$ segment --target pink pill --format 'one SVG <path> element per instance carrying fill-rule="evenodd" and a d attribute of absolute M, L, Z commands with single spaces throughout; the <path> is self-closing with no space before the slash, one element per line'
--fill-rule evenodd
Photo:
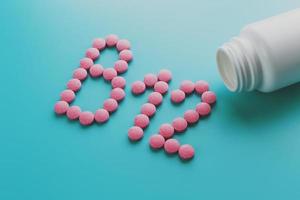
<path fill-rule="evenodd" d="M 204 92 L 201 96 L 202 101 L 208 103 L 208 104 L 212 104 L 215 103 L 216 99 L 216 96 L 214 92 L 210 91 L 205 91 L 207 92 Z"/>
<path fill-rule="evenodd" d="M 175 103 L 179 103 L 183 101 L 184 101 L 185 97 L 185 93 L 181 90 L 177 89 L 178 90 L 173 90 L 171 93 L 171 101 Z"/>
<path fill-rule="evenodd" d="M 172 75 L 170 71 L 165 69 L 164 69 L 160 71 L 158 75 L 158 80 L 166 82 L 168 82 L 172 79 Z"/>
<path fill-rule="evenodd" d="M 113 88 L 124 88 L 126 84 L 126 80 L 122 77 L 120 76 L 116 76 L 118 77 L 114 77 L 111 82 L 111 84 Z"/>
<path fill-rule="evenodd" d="M 106 122 L 109 118 L 109 112 L 107 110 L 103 109 L 98 109 L 95 113 L 94 117 L 96 122 L 101 123 L 102 123 Z"/>
<path fill-rule="evenodd" d="M 123 73 L 127 71 L 128 67 L 128 63 L 126 61 L 122 60 L 117 60 L 119 61 L 116 61 L 114 65 L 114 69 L 119 73 Z"/>
<path fill-rule="evenodd" d="M 130 49 L 131 46 L 129 41 L 125 39 L 120 39 L 117 43 L 116 47 L 118 51 L 121 51 L 126 49 Z"/>
<path fill-rule="evenodd" d="M 150 74 L 146 74 L 144 77 L 144 82 L 147 87 L 153 87 L 158 80 L 157 76 L 154 74 L 148 73 Z"/>
<path fill-rule="evenodd" d="M 100 50 L 104 49 L 106 45 L 106 41 L 104 39 L 100 38 L 96 38 L 96 40 L 95 38 L 92 44 L 93 47 L 98 49 L 99 50 Z"/>
<path fill-rule="evenodd" d="M 164 137 L 160 136 L 162 135 L 154 134 L 156 135 L 152 135 L 149 140 L 149 143 L 152 148 L 157 149 L 162 148 L 164 145 L 165 141 Z"/>
<path fill-rule="evenodd" d="M 205 92 L 209 90 L 209 85 L 206 81 L 200 80 L 196 82 L 195 85 L 195 89 L 198 94 L 203 94 L 201 93 Z"/>
<path fill-rule="evenodd" d="M 89 111 L 84 111 L 86 112 L 81 112 L 79 116 L 79 120 L 80 124 L 87 126 L 87 125 L 91 125 L 93 123 L 94 119 L 94 115 L 93 113 Z"/>
<path fill-rule="evenodd" d="M 60 94 L 62 102 L 63 101 L 65 101 L 69 103 L 73 101 L 75 98 L 75 94 L 72 90 L 68 89 L 66 90 L 65 90 Z"/>
<path fill-rule="evenodd" d="M 117 100 L 115 101 L 120 101 L 124 99 L 125 95 L 125 93 L 123 89 L 121 88 L 116 88 L 112 89 L 110 96 L 111 98 Z"/>
<path fill-rule="evenodd" d="M 67 102 L 63 101 L 59 101 L 55 104 L 54 109 L 56 113 L 57 114 L 62 115 L 60 114 L 65 114 L 67 111 L 69 107 L 69 104 Z"/>
<path fill-rule="evenodd" d="M 184 93 L 185 91 L 185 94 L 190 94 L 194 91 L 195 87 L 195 85 L 192 81 L 188 80 L 184 80 L 184 82 L 183 80 L 180 86 L 180 91 L 181 89 Z"/>
<path fill-rule="evenodd" d="M 105 100 L 103 104 L 103 108 L 108 111 L 110 112 L 114 112 L 118 107 L 118 102 L 114 99 L 110 98 L 106 100 Z"/>
<path fill-rule="evenodd" d="M 98 77 L 100 77 L 102 74 L 104 70 L 102 65 L 98 64 L 95 64 L 91 66 L 89 70 L 90 75 L 95 78 Z"/>
<path fill-rule="evenodd" d="M 137 126 L 134 126 L 130 128 L 128 132 L 128 136 L 130 140 L 135 141 L 140 140 L 143 136 L 144 132 L 143 134 L 143 129 Z"/>
<path fill-rule="evenodd" d="M 187 122 L 184 118 L 180 117 L 176 118 L 175 118 L 172 123 L 173 128 L 174 126 L 175 131 L 180 132 L 186 131 L 184 130 L 186 129 L 188 124 L 187 123 Z"/>
<path fill-rule="evenodd" d="M 144 92 L 146 88 L 145 84 L 143 83 L 145 82 L 139 81 L 135 81 L 131 86 L 131 90 L 133 94 L 140 94 Z"/>
<path fill-rule="evenodd" d="M 160 105 L 162 103 L 163 97 L 160 93 L 156 92 L 153 92 L 149 94 L 148 98 L 148 102 L 151 103 L 156 106 Z"/>
<path fill-rule="evenodd" d="M 204 116 L 208 115 L 211 111 L 211 108 L 209 104 L 204 102 L 202 102 L 196 105 L 196 111 L 200 114 L 198 115 Z"/>
<path fill-rule="evenodd" d="M 136 116 L 134 120 L 135 127 L 136 126 L 143 128 L 147 127 L 149 124 L 149 119 L 147 115 L 143 114 L 140 114 Z"/>
<path fill-rule="evenodd" d="M 91 58 L 89 59 L 96 60 L 100 55 L 100 53 L 98 49 L 96 48 L 90 48 L 88 49 L 87 49 L 86 53 L 86 57 Z"/>
<path fill-rule="evenodd" d="M 194 149 L 191 145 L 185 144 L 186 145 L 181 145 L 178 152 L 179 152 L 179 157 L 184 160 L 185 160 L 193 158 L 195 151 L 194 153 Z"/>
<path fill-rule="evenodd" d="M 174 134 L 174 128 L 171 124 L 165 123 L 166 124 L 162 124 L 159 129 L 159 134 L 163 136 L 163 137 L 167 139 L 167 138 L 171 138 Z"/>
<path fill-rule="evenodd" d="M 106 40 L 106 45 L 109 47 L 115 46 L 117 43 L 119 39 L 117 35 L 113 34 L 111 34 L 107 36 L 105 40 Z"/>
<path fill-rule="evenodd" d="M 199 116 L 198 112 L 197 112 L 194 110 L 187 110 L 184 114 L 184 118 L 187 122 L 191 124 L 195 123 L 199 120 Z"/>
<path fill-rule="evenodd" d="M 166 152 L 171 154 L 175 153 L 179 150 L 180 146 L 180 142 L 179 144 L 178 140 L 174 139 L 169 139 L 165 142 L 164 147 L 164 148 Z"/>
<path fill-rule="evenodd" d="M 132 52 L 129 50 L 125 50 L 127 49 L 123 50 L 119 53 L 119 56 L 120 60 L 123 60 L 128 62 L 132 60 L 133 56 Z"/>
<path fill-rule="evenodd" d="M 155 105 L 154 105 L 150 103 L 146 103 L 142 105 L 141 109 L 141 113 L 147 115 L 149 117 L 150 117 L 154 115 L 156 111 L 156 109 Z"/>
<path fill-rule="evenodd" d="M 75 92 L 79 90 L 81 87 L 81 81 L 78 79 L 74 78 L 74 79 L 69 80 L 67 84 L 67 88 Z"/>
<path fill-rule="evenodd" d="M 78 119 L 81 112 L 81 110 L 79 106 L 72 106 L 68 108 L 67 113 L 66 113 L 68 118 L 71 120 L 73 120 Z"/>
<path fill-rule="evenodd" d="M 88 69 L 94 64 L 92 59 L 90 58 L 84 58 L 80 60 L 80 67 L 86 69 L 87 70 Z"/>
<path fill-rule="evenodd" d="M 83 68 L 76 68 L 78 69 L 74 70 L 73 74 L 73 78 L 78 79 L 82 81 L 82 80 L 86 79 L 87 75 L 87 71 Z"/>
<path fill-rule="evenodd" d="M 108 81 L 109 81 L 116 77 L 117 75 L 117 73 L 115 69 L 113 68 L 106 68 L 105 70 L 104 68 L 103 75 L 104 79 Z"/>
<path fill-rule="evenodd" d="M 159 92 L 161 94 L 165 94 L 168 90 L 168 84 L 166 82 L 162 81 L 158 81 L 156 84 L 155 82 L 154 89 L 155 92 Z"/>

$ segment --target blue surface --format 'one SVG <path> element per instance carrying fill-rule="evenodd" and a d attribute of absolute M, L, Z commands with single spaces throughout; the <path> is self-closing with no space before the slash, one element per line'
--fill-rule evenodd
<path fill-rule="evenodd" d="M 47 1 L 29 0 L 7 1 L 1 2 L 0 23 L 1 90 L 0 167 L 0 200 L 17 199 L 43 200 L 72 199 L 141 199 L 145 200 L 166 199 L 227 199 L 234 200 L 273 199 L 300 199 L 300 84 L 269 94 L 254 93 L 234 94 L 227 91 L 218 74 L 215 61 L 216 48 L 231 37 L 237 34 L 243 25 L 300 6 L 299 0 L 197 1 L 189 0 L 183 1 L 165 0 L 139 1 L 110 1 L 59 0 Z M 160 124 L 183 114 L 184 110 L 194 107 L 198 99 L 194 95 L 181 106 L 175 107 L 169 103 L 169 94 L 145 133 L 145 137 L 139 144 L 131 144 L 127 139 L 127 131 L 140 107 L 146 100 L 146 94 L 138 98 L 131 95 L 127 86 L 127 98 L 106 125 L 83 128 L 77 123 L 70 122 L 64 117 L 56 117 L 53 112 L 53 106 L 78 63 L 93 38 L 105 36 L 111 32 L 131 41 L 134 54 L 134 61 L 125 75 L 128 85 L 149 72 L 157 73 L 161 68 L 169 68 L 174 73 L 171 89 L 177 88 L 182 80 L 187 79 L 195 80 L 204 79 L 211 83 L 211 88 L 218 94 L 218 101 L 211 116 L 177 137 L 181 142 L 195 145 L 196 157 L 190 162 L 184 163 L 176 156 L 167 156 L 163 151 L 153 152 L 147 144 L 149 136 L 157 131 Z M 106 83 L 89 79 L 84 85 L 75 103 L 90 111 L 98 108 L 109 94 L 110 86 Z M 105 66 L 110 66 L 117 59 L 116 51 L 104 51 L 101 61 Z"/>

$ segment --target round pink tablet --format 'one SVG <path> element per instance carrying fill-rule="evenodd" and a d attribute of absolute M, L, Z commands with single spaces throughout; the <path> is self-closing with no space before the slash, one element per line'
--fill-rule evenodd
<path fill-rule="evenodd" d="M 156 109 L 155 105 L 154 105 L 150 103 L 146 103 L 142 105 L 141 109 L 141 113 L 147 115 L 149 117 L 150 117 L 154 115 L 156 111 Z"/>
<path fill-rule="evenodd" d="M 184 160 L 185 160 L 193 158 L 195 151 L 194 153 L 194 149 L 191 145 L 185 144 L 186 145 L 181 145 L 178 152 L 179 152 L 179 157 Z"/>
<path fill-rule="evenodd" d="M 94 47 L 87 49 L 86 53 L 86 57 L 91 58 L 89 59 L 96 60 L 100 55 L 100 53 L 98 49 L 96 48 L 92 48 Z"/>
<path fill-rule="evenodd" d="M 124 99 L 125 95 L 125 93 L 123 89 L 121 88 L 115 88 L 111 90 L 110 96 L 111 98 L 117 100 L 115 101 L 120 101 Z"/>
<path fill-rule="evenodd" d="M 198 115 L 204 116 L 208 115 L 211 111 L 211 108 L 209 104 L 204 102 L 200 102 L 202 103 L 198 103 L 196 106 L 196 111 L 200 114 Z"/>
<path fill-rule="evenodd" d="M 149 119 L 147 115 L 143 114 L 140 114 L 136 116 L 134 120 L 135 127 L 136 126 L 143 128 L 147 127 L 149 124 Z"/>
<path fill-rule="evenodd" d="M 184 118 L 187 122 L 191 124 L 195 123 L 199 120 L 199 116 L 198 112 L 197 112 L 194 110 L 187 110 L 184 114 Z"/>
<path fill-rule="evenodd" d="M 186 131 L 184 130 L 186 129 L 188 124 L 187 123 L 187 122 L 184 118 L 180 117 L 176 118 L 175 118 L 172 123 L 173 128 L 174 126 L 175 131 L 180 132 Z"/>
<path fill-rule="evenodd" d="M 162 93 L 160 94 L 165 94 L 168 90 L 168 84 L 166 82 L 162 81 L 157 81 L 159 82 L 155 83 L 154 87 L 154 91 L 157 92 Z"/>
<path fill-rule="evenodd" d="M 139 81 L 135 81 L 131 86 L 131 90 L 133 94 L 140 94 L 144 92 L 146 88 L 145 84 L 143 83 L 145 82 Z"/>
<path fill-rule="evenodd" d="M 60 114 L 65 114 L 67 111 L 69 107 L 69 104 L 67 102 L 63 101 L 59 101 L 55 104 L 54 109 L 56 113 L 57 114 L 62 115 Z"/>
<path fill-rule="evenodd" d="M 181 89 L 184 93 L 185 91 L 185 94 L 190 94 L 194 91 L 195 87 L 195 85 L 192 81 L 188 80 L 184 80 L 184 82 L 183 80 L 180 86 L 180 91 Z"/>
<path fill-rule="evenodd" d="M 102 123 L 106 122 L 109 118 L 109 112 L 107 110 L 103 109 L 98 109 L 95 113 L 94 117 L 96 122 L 101 123 Z"/>
<path fill-rule="evenodd" d="M 117 73 L 115 69 L 113 68 L 106 68 L 105 70 L 104 68 L 103 75 L 104 79 L 108 81 L 109 81 L 116 77 L 117 75 Z"/>
<path fill-rule="evenodd" d="M 121 39 L 117 42 L 116 47 L 118 51 L 121 51 L 126 49 L 130 49 L 131 46 L 129 41 L 125 39 Z"/>
<path fill-rule="evenodd" d="M 172 79 L 172 75 L 170 71 L 165 69 L 163 69 L 159 72 L 158 76 L 158 80 L 166 82 L 168 82 Z"/>
<path fill-rule="evenodd" d="M 76 68 L 78 69 L 74 70 L 73 74 L 73 78 L 74 78 L 78 79 L 82 81 L 82 80 L 86 79 L 87 75 L 87 71 L 83 68 Z"/>
<path fill-rule="evenodd" d="M 195 85 L 195 89 L 198 94 L 203 94 L 201 93 L 205 92 L 209 90 L 209 85 L 206 81 L 202 80 L 200 80 L 196 82 Z"/>
<path fill-rule="evenodd" d="M 117 44 L 118 40 L 119 39 L 117 35 L 113 34 L 111 34 L 107 36 L 105 40 L 106 40 L 106 45 L 109 47 L 115 46 Z"/>
<path fill-rule="evenodd" d="M 159 129 L 159 134 L 163 136 L 163 137 L 167 139 L 167 138 L 171 138 L 174 134 L 174 128 L 171 124 L 165 123 L 161 125 Z"/>
<path fill-rule="evenodd" d="M 104 39 L 100 38 L 96 38 L 96 40 L 95 38 L 92 44 L 93 47 L 98 49 L 99 50 L 100 50 L 104 49 L 106 45 L 106 41 Z"/>
<path fill-rule="evenodd" d="M 66 113 L 68 118 L 71 120 L 73 120 L 78 119 L 81 112 L 81 110 L 79 106 L 72 106 L 68 108 L 67 113 Z"/>
<path fill-rule="evenodd" d="M 123 73 L 127 71 L 128 67 L 128 63 L 126 61 L 122 60 L 117 60 L 119 61 L 116 61 L 114 65 L 114 69 L 119 73 Z"/>
<path fill-rule="evenodd" d="M 148 73 L 150 74 L 146 74 L 144 77 L 144 82 L 147 87 L 153 87 L 158 80 L 157 76 L 154 74 Z"/>
<path fill-rule="evenodd" d="M 130 140 L 135 141 L 140 140 L 143 136 L 144 132 L 143 134 L 143 129 L 137 126 L 135 126 L 131 127 L 128 131 L 128 136 Z"/>
<path fill-rule="evenodd" d="M 69 80 L 67 84 L 67 88 L 75 92 L 79 90 L 81 87 L 81 81 L 78 79 L 74 78 L 74 79 Z"/>
<path fill-rule="evenodd" d="M 81 112 L 79 116 L 80 125 L 81 124 L 86 126 L 92 124 L 94 120 L 94 114 L 92 112 L 88 111 L 83 111 L 85 112 Z"/>
<path fill-rule="evenodd" d="M 106 100 L 105 100 L 103 104 L 103 108 L 108 111 L 110 112 L 114 112 L 118 107 L 118 102 L 114 99 L 110 98 Z"/>
<path fill-rule="evenodd" d="M 124 78 L 120 76 L 116 76 L 118 77 L 114 77 L 111 82 L 112 87 L 115 88 L 124 88 L 126 84 L 126 82 L 125 78 Z"/>
<path fill-rule="evenodd" d="M 153 92 L 149 94 L 148 98 L 148 102 L 154 104 L 156 106 L 160 105 L 162 103 L 163 97 L 160 93 L 156 92 Z"/>
<path fill-rule="evenodd" d="M 171 101 L 175 103 L 179 103 L 183 101 L 185 98 L 185 94 L 182 90 L 176 89 L 178 90 L 173 90 L 171 93 Z"/>
<path fill-rule="evenodd" d="M 66 90 L 65 90 L 60 94 L 62 102 L 63 101 L 65 101 L 69 103 L 73 101 L 75 97 L 75 94 L 72 90 L 68 89 Z"/>
<path fill-rule="evenodd" d="M 125 50 L 127 49 L 123 50 L 119 53 L 119 56 L 120 60 L 123 60 L 128 62 L 132 60 L 133 56 L 132 52 L 129 50 Z"/>
<path fill-rule="evenodd" d="M 95 64 L 91 66 L 89 70 L 90 75 L 95 78 L 98 77 L 100 77 L 102 74 L 104 70 L 102 65 L 98 64 Z"/>
<path fill-rule="evenodd" d="M 154 134 L 156 135 L 152 135 L 149 140 L 149 143 L 152 148 L 157 149 L 162 148 L 164 145 L 165 141 L 164 137 L 158 134 Z"/>
<path fill-rule="evenodd" d="M 205 91 L 207 92 L 204 92 L 201 96 L 202 101 L 208 103 L 208 104 L 212 104 L 215 103 L 216 99 L 216 96 L 214 92 L 210 91 Z"/>
<path fill-rule="evenodd" d="M 175 153 L 179 150 L 180 146 L 180 142 L 179 144 L 178 140 L 174 139 L 169 139 L 165 142 L 164 147 L 164 148 L 166 152 L 171 154 Z"/>
<path fill-rule="evenodd" d="M 90 58 L 84 58 L 80 60 L 80 67 L 86 69 L 87 70 L 88 69 L 94 64 L 92 59 Z"/>

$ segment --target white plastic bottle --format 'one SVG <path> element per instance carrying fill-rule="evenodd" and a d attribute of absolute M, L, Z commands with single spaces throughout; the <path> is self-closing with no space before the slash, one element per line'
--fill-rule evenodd
<path fill-rule="evenodd" d="M 270 92 L 300 81 L 300 9 L 296 9 L 246 26 L 242 30 L 239 36 L 234 38 L 229 42 L 220 47 L 217 52 L 217 62 L 219 71 L 224 82 L 230 91 L 236 92 L 258 90 L 264 92 Z"/>

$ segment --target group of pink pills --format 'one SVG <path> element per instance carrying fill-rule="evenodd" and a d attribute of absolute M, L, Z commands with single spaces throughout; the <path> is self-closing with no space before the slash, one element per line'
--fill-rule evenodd
<path fill-rule="evenodd" d="M 163 99 L 163 95 L 168 91 L 168 82 L 172 79 L 172 75 L 169 70 L 163 69 L 157 75 L 153 74 L 146 74 L 143 81 L 136 81 L 132 84 L 131 89 L 132 93 L 136 95 L 141 94 L 145 92 L 146 88 L 152 88 L 154 91 L 148 95 L 148 102 L 142 105 L 141 109 L 141 113 L 136 116 L 134 120 L 134 126 L 129 129 L 128 134 L 129 139 L 133 141 L 138 141 L 143 137 L 144 133 L 143 129 L 147 127 L 150 122 L 150 118 L 154 115 L 156 111 L 156 107 L 161 104 Z"/>
<path fill-rule="evenodd" d="M 74 70 L 72 79 L 68 81 L 66 90 L 62 91 L 60 95 L 60 99 L 54 106 L 55 113 L 59 115 L 66 115 L 70 120 L 74 120 L 78 119 L 80 123 L 85 126 L 90 125 L 94 122 L 100 123 L 104 123 L 109 120 L 110 114 L 116 111 L 120 103 L 126 96 L 124 89 L 127 81 L 119 75 L 127 71 L 129 62 L 133 59 L 130 42 L 125 39 L 119 39 L 117 35 L 111 34 L 104 39 L 98 38 L 93 41 L 92 47 L 87 49 L 84 58 L 80 60 L 80 67 Z M 149 140 L 150 146 L 154 149 L 159 149 L 163 148 L 167 153 L 172 154 L 178 153 L 179 157 L 185 161 L 194 157 L 195 151 L 191 145 L 187 144 L 181 145 L 178 140 L 172 138 L 175 133 L 180 133 L 185 131 L 189 125 L 196 123 L 200 118 L 208 115 L 211 111 L 211 105 L 215 103 L 216 99 L 215 93 L 209 90 L 209 84 L 205 81 L 201 80 L 196 82 L 186 80 L 181 83 L 180 88 L 171 92 L 171 101 L 176 104 L 181 103 L 185 100 L 186 96 L 195 93 L 201 96 L 201 102 L 196 105 L 195 109 L 190 109 L 185 112 L 183 117 L 178 117 L 173 120 L 171 124 L 167 123 L 162 124 L 159 129 L 158 134 L 152 135 Z M 169 70 L 163 69 L 157 75 L 150 73 L 145 75 L 143 81 L 135 81 L 131 86 L 131 90 L 134 95 L 139 95 L 145 92 L 146 89 L 151 89 L 154 91 L 149 94 L 147 103 L 143 104 L 138 115 L 134 119 L 134 125 L 128 131 L 128 138 L 133 141 L 138 141 L 143 138 L 144 130 L 150 123 L 150 118 L 154 116 L 158 106 L 162 103 L 164 96 L 168 91 L 170 82 L 172 78 L 172 74 Z M 104 101 L 103 106 L 94 113 L 90 111 L 82 111 L 79 106 L 69 106 L 76 98 L 75 93 L 81 89 L 82 83 L 89 75 L 94 78 L 98 78 L 102 77 L 111 84 L 112 88 L 109 98 Z M 119 60 L 115 62 L 114 67 L 106 68 L 99 64 L 95 64 L 94 61 L 100 58 L 100 52 L 107 47 L 115 47 L 119 53 Z"/>
<path fill-rule="evenodd" d="M 118 107 L 118 103 L 125 98 L 125 93 L 124 88 L 126 84 L 126 80 L 122 77 L 117 75 L 127 71 L 128 67 L 128 63 L 134 58 L 130 49 L 130 42 L 125 39 L 119 39 L 117 35 L 111 34 L 104 39 L 98 38 L 93 41 L 91 48 L 88 48 L 85 54 L 85 58 L 80 60 L 80 67 L 73 72 L 73 77 L 67 84 L 67 89 L 62 92 L 60 96 L 60 101 L 57 102 L 54 107 L 55 112 L 60 115 L 66 114 L 70 120 L 74 120 L 79 119 L 80 124 L 87 126 L 92 124 L 95 121 L 99 123 L 104 123 L 109 119 L 110 113 L 115 112 Z M 102 76 L 106 81 L 110 81 L 112 88 L 110 95 L 110 98 L 104 101 L 103 106 L 94 113 L 90 111 L 81 111 L 80 106 L 68 106 L 76 97 L 75 93 L 80 90 L 82 83 L 87 77 L 88 73 L 92 78 L 98 78 Z M 100 58 L 100 51 L 104 50 L 107 47 L 115 47 L 119 53 L 119 60 L 115 62 L 114 67 L 106 68 L 99 64 L 94 64 L 94 61 Z"/>
<path fill-rule="evenodd" d="M 150 138 L 149 143 L 152 148 L 157 149 L 164 148 L 165 151 L 170 154 L 178 153 L 180 158 L 184 160 L 190 159 L 194 157 L 195 151 L 191 145 L 187 144 L 180 145 L 179 141 L 172 138 L 175 133 L 181 133 L 185 131 L 189 125 L 196 123 L 200 118 L 208 115 L 211 111 L 211 104 L 214 104 L 216 101 L 216 97 L 215 93 L 209 90 L 209 86 L 207 82 L 202 80 L 198 81 L 195 84 L 191 81 L 187 80 L 182 82 L 179 89 L 171 91 L 171 101 L 174 103 L 179 103 L 183 102 L 186 96 L 191 94 L 195 92 L 199 95 L 201 95 L 202 102 L 198 103 L 194 109 L 190 109 L 185 112 L 183 117 L 178 117 L 173 120 L 171 124 L 165 123 L 160 126 L 158 134 L 152 135 Z"/>
<path fill-rule="evenodd" d="M 173 120 L 172 124 L 166 123 L 161 125 L 159 129 L 159 133 L 151 136 L 149 142 L 150 146 L 155 149 L 164 148 L 167 153 L 171 154 L 178 153 L 180 158 L 185 160 L 193 158 L 195 152 L 193 147 L 191 145 L 187 144 L 180 145 L 179 141 L 172 138 L 175 133 L 180 133 L 185 131 L 189 125 L 196 123 L 200 118 L 208 115 L 211 111 L 211 104 L 214 104 L 216 100 L 215 92 L 209 91 L 209 84 L 205 81 L 201 80 L 194 83 L 188 80 L 186 80 L 181 83 L 180 88 L 171 92 L 171 101 L 174 103 L 180 103 L 184 101 L 187 95 L 194 93 L 194 92 L 201 96 L 202 102 L 196 105 L 195 109 L 188 110 L 184 113 L 184 117 L 178 117 Z M 134 120 L 134 126 L 129 129 L 128 134 L 129 139 L 133 141 L 138 141 L 143 137 L 144 133 L 143 129 L 149 125 L 150 119 L 156 112 L 156 106 L 160 105 L 163 99 L 163 95 L 168 91 L 168 83 L 172 77 L 171 72 L 167 70 L 161 70 L 158 75 L 150 74 L 145 75 L 144 81 L 137 81 L 132 84 L 132 92 L 135 94 L 140 94 L 144 92 L 148 86 L 154 90 L 148 97 L 148 102 L 141 106 L 141 113 L 136 116 Z"/>

